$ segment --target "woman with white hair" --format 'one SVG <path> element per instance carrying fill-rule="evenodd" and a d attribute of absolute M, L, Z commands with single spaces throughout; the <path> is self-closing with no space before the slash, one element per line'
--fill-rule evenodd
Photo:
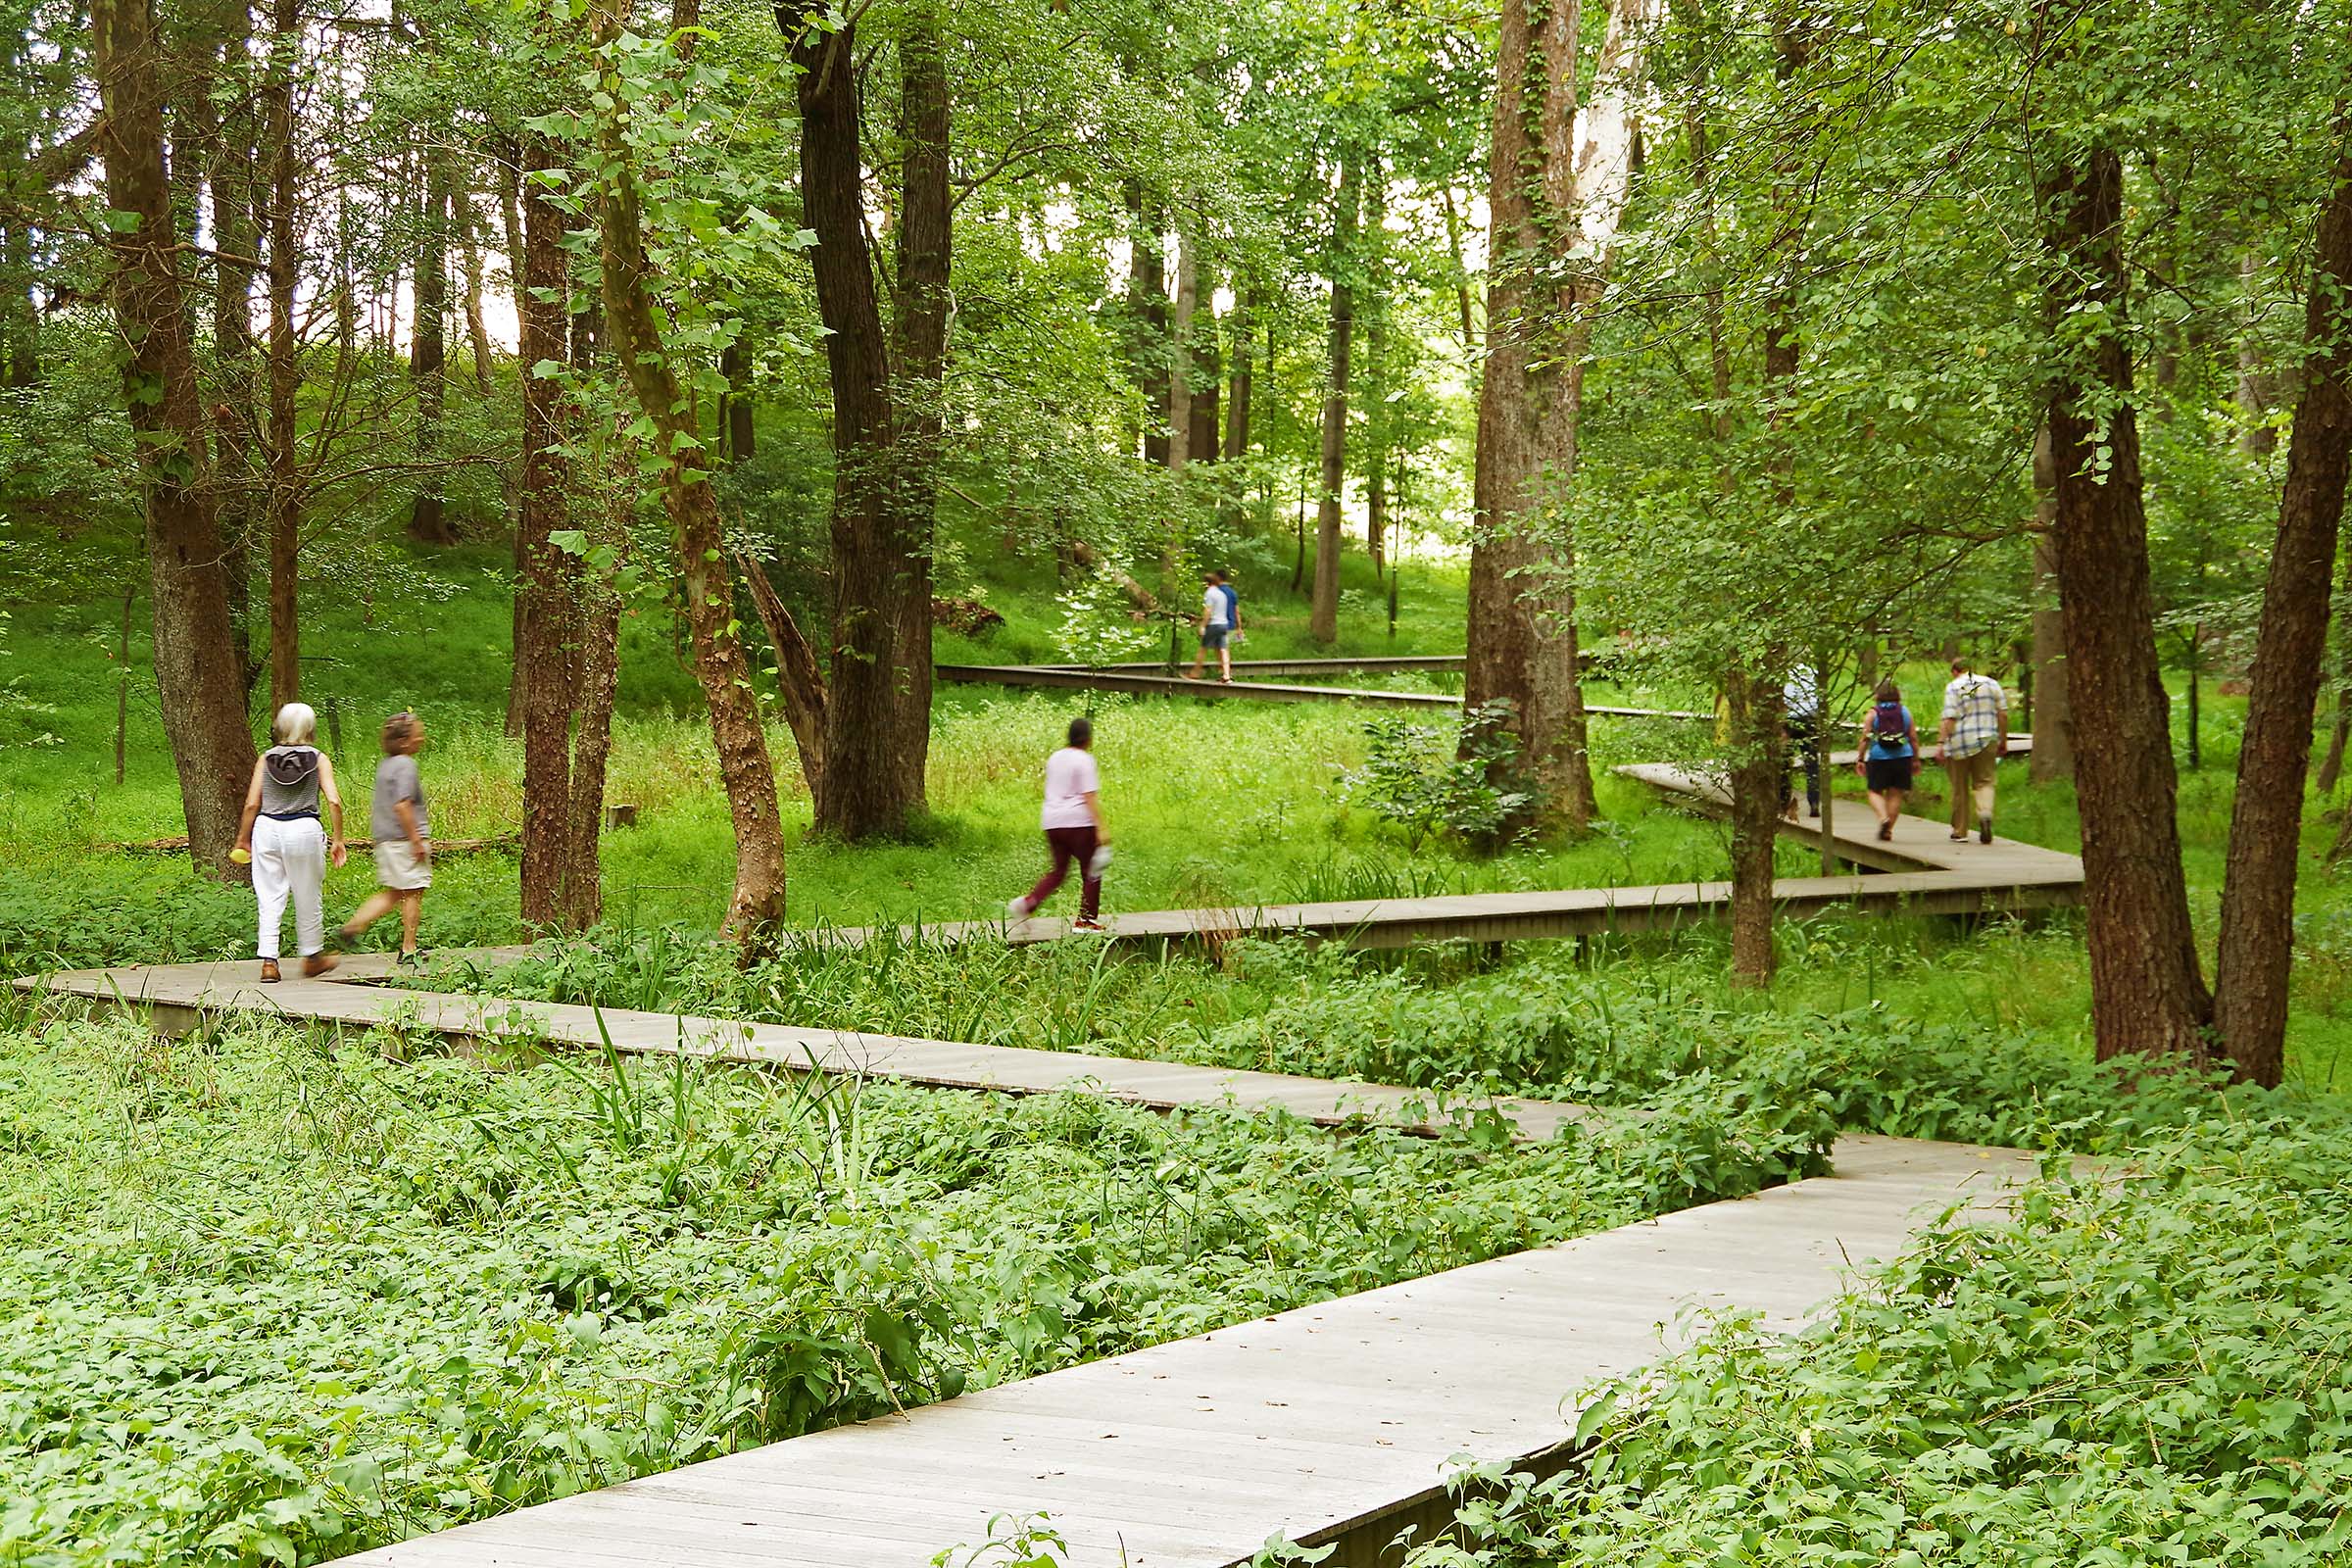
<path fill-rule="evenodd" d="M 283 913 L 290 898 L 294 906 L 304 976 L 314 978 L 333 968 L 338 960 L 325 951 L 321 886 L 328 860 L 341 867 L 348 858 L 343 831 L 343 808 L 328 759 L 315 747 L 316 713 L 307 704 L 290 703 L 279 710 L 271 729 L 276 743 L 257 760 L 244 808 L 237 847 L 240 858 L 250 857 L 259 908 L 259 951 L 263 983 L 279 981 L 278 957 Z M 321 799 L 331 814 L 331 833 L 320 826 Z"/>

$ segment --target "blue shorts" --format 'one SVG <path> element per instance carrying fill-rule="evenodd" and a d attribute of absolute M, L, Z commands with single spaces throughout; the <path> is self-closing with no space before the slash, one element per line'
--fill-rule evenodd
<path fill-rule="evenodd" d="M 1204 651 L 1221 651 L 1227 648 L 1232 628 L 1220 625 L 1213 625 L 1202 630 L 1200 639 L 1200 645 Z"/>

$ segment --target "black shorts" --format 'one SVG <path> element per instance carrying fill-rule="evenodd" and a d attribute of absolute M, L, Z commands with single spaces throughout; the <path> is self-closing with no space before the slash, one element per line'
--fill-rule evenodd
<path fill-rule="evenodd" d="M 1916 758 L 1911 757 L 1882 758 L 1865 757 L 1865 766 L 1868 789 L 1873 792 L 1907 791 L 1913 788 Z"/>

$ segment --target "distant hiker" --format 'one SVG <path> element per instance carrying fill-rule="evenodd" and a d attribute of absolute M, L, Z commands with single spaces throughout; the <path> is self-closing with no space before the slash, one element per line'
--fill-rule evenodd
<path fill-rule="evenodd" d="M 427 808 L 416 757 L 427 740 L 422 720 L 406 711 L 388 718 L 380 735 L 384 759 L 375 772 L 369 823 L 379 887 L 336 932 L 338 946 L 349 946 L 376 921 L 397 907 L 401 915 L 401 947 L 396 962 L 411 966 L 418 961 L 417 933 L 422 896 L 431 883 L 431 857 Z"/>
<path fill-rule="evenodd" d="M 342 805 L 328 759 L 314 746 L 317 713 L 307 705 L 293 702 L 280 709 L 271 727 L 275 743 L 256 761 L 242 814 L 236 850 L 250 857 L 259 909 L 259 952 L 262 982 L 277 982 L 281 920 L 289 898 L 295 907 L 298 945 L 306 978 L 332 970 L 338 960 L 323 952 L 322 882 L 328 860 L 338 867 L 346 863 Z M 330 811 L 331 830 L 320 828 L 320 800 Z"/>
<path fill-rule="evenodd" d="M 2004 690 L 1996 680 L 1973 671 L 1967 659 L 1955 659 L 1950 665 L 1953 677 L 1945 689 L 1940 728 L 1941 754 L 1951 785 L 1950 837 L 1954 842 L 1966 840 L 1972 804 L 1982 844 L 1992 843 L 1996 759 L 2007 754 L 2008 714 Z"/>
<path fill-rule="evenodd" d="M 1880 822 L 1878 839 L 1890 842 L 1907 792 L 1913 787 L 1918 747 L 1915 721 L 1893 679 L 1882 680 L 1874 693 L 1874 708 L 1863 728 L 1861 751 L 1856 768 L 1864 777 L 1869 798 Z"/>
<path fill-rule="evenodd" d="M 1200 679 L 1206 659 L 1212 651 L 1218 656 L 1221 682 L 1230 683 L 1232 678 L 1230 639 L 1234 626 L 1234 610 L 1239 598 L 1222 584 L 1222 573 L 1212 570 L 1202 575 L 1203 592 L 1202 607 L 1199 621 L 1200 646 L 1196 661 L 1188 678 Z"/>
<path fill-rule="evenodd" d="M 1808 815 L 1818 817 L 1820 813 L 1821 786 L 1820 756 L 1820 689 L 1816 673 L 1809 667 L 1797 666 L 1783 686 L 1785 731 L 1793 746 L 1792 762 L 1801 762 L 1805 781 L 1804 797 Z M 1797 815 L 1797 799 L 1791 780 L 1784 773 L 1785 816 L 1793 821 Z"/>
<path fill-rule="evenodd" d="M 1227 603 L 1227 621 L 1229 629 L 1228 645 L 1242 640 L 1243 626 L 1240 618 L 1238 590 L 1234 585 L 1228 572 L 1219 567 L 1213 574 L 1216 586 L 1224 593 Z"/>
<path fill-rule="evenodd" d="M 1072 930 L 1101 932 L 1100 909 L 1101 884 L 1108 857 L 1107 835 L 1099 800 L 1101 772 L 1091 752 L 1092 728 L 1090 720 L 1080 716 L 1069 723 L 1066 746 L 1053 753 L 1046 763 L 1044 800 L 1041 818 L 1051 859 L 1050 869 L 1026 895 L 1008 901 L 1007 926 L 1018 925 L 1060 887 L 1073 860 L 1079 866 L 1082 884 L 1081 908 Z"/>

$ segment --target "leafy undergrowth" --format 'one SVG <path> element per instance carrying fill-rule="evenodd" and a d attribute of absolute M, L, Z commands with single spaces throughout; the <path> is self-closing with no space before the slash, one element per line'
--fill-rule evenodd
<path fill-rule="evenodd" d="M 1103 944 L 1054 944 L 1025 949 L 877 942 L 860 947 L 810 944 L 746 969 L 691 937 L 658 932 L 574 939 L 488 975 L 461 973 L 444 982 L 498 995 L 1144 1057 L 1457 1091 L 1519 1093 L 1604 1106 L 1653 1106 L 1714 1096 L 1731 1105 L 1822 1115 L 1850 1130 L 2018 1147 L 2109 1151 L 2206 1112 L 2218 1091 L 2193 1077 L 2160 1077 L 2134 1085 L 2120 1068 L 2095 1064 L 2075 1038 L 1979 1016 L 1923 1019 L 1877 1000 L 1823 1005 L 1735 998 L 1701 965 L 1651 961 L 1587 965 L 1558 946 L 1528 947 L 1514 963 L 1481 973 L 1458 957 L 1393 958 L 1291 941 L 1237 941 L 1218 962 L 1128 956 Z M 1939 982 L 1957 992 L 1971 977 L 1945 962 Z"/>
<path fill-rule="evenodd" d="M 1473 1118 L 1437 1140 L 1211 1110 L 1165 1117 L 1075 1093 L 1024 1100 L 687 1065 L 562 1059 L 509 1072 L 438 1055 L 406 1063 L 292 1030 L 250 1024 L 162 1043 L 131 1027 L 24 1009 L 0 1034 L 0 1560 L 13 1568 L 312 1561 L 725 1451 L 1734 1194 L 1817 1169 L 1831 1130 L 1816 1108 L 1736 1108 L 1692 1099 L 1665 1117 L 1607 1117 L 1541 1149 L 1514 1149 Z"/>
<path fill-rule="evenodd" d="M 1499 1478 L 1461 1513 L 1473 1544 L 1424 1544 L 1412 1568 L 1701 1564 L 1762 1568 L 1821 1564 L 2321 1564 L 2352 1560 L 2352 1118 L 2318 1109 L 2306 1119 L 2211 1119 L 2133 1159 L 2128 1179 L 2086 1184 L 2056 1175 L 2030 1189 L 2015 1226 L 1947 1225 L 1927 1236 L 1821 1327 L 1793 1341 L 1728 1324 L 1688 1352 L 1605 1395 L 1585 1464 L 1541 1484 Z"/>

